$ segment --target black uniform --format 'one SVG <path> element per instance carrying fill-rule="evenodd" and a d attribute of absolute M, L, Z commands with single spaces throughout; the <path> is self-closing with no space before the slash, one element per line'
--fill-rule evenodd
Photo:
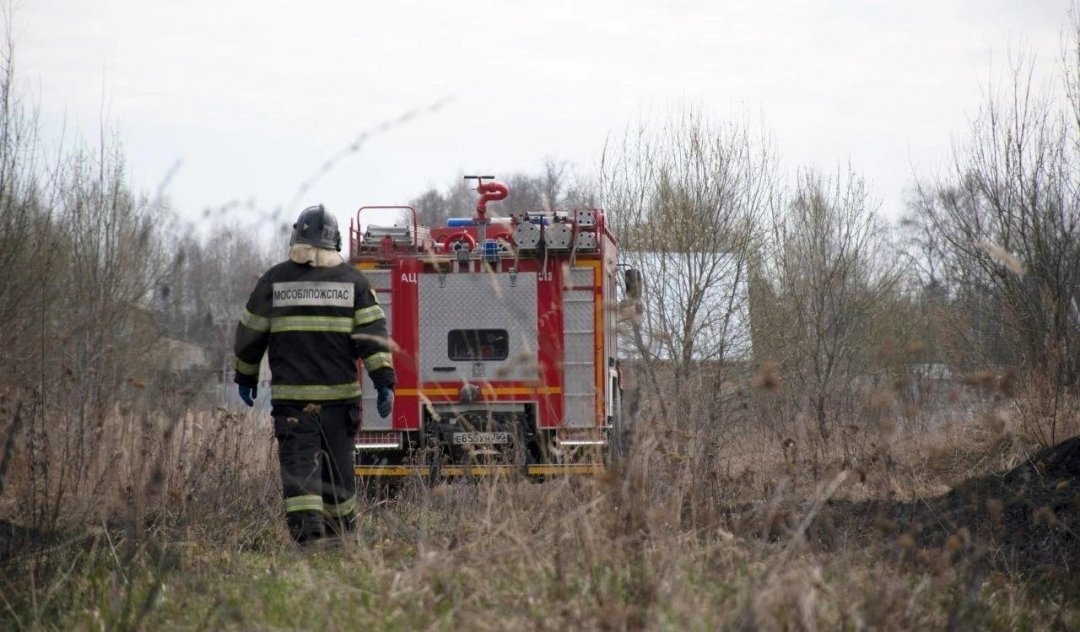
<path fill-rule="evenodd" d="M 317 267 L 286 261 L 270 268 L 256 284 L 236 329 L 236 383 L 256 386 L 262 355 L 269 346 L 272 412 L 279 451 L 287 523 L 294 538 L 301 542 L 321 536 L 325 518 L 330 525 L 351 523 L 356 511 L 352 440 L 359 425 L 361 389 L 356 362 L 361 359 L 376 388 L 394 386 L 396 380 L 389 348 L 384 312 L 364 275 L 351 266 Z"/>

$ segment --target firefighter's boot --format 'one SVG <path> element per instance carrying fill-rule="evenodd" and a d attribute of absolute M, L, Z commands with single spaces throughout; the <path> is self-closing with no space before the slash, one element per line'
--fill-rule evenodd
<path fill-rule="evenodd" d="M 293 511 L 286 514 L 286 520 L 290 535 L 297 544 L 304 546 L 312 544 L 323 538 L 325 534 L 324 520 L 320 511 Z"/>
<path fill-rule="evenodd" d="M 356 532 L 358 517 L 358 504 L 354 494 L 350 494 L 346 499 L 338 500 L 330 494 L 331 501 L 324 496 L 324 503 L 323 514 L 325 521 L 325 531 L 328 537 L 343 537 Z"/>
<path fill-rule="evenodd" d="M 334 538 L 346 538 L 356 532 L 358 523 L 357 515 L 355 513 L 350 515 L 342 517 L 333 517 L 325 516 L 325 532 L 327 537 Z"/>

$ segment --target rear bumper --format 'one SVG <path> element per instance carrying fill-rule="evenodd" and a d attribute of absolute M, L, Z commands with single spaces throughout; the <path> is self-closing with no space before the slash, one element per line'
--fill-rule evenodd
<path fill-rule="evenodd" d="M 401 465 L 355 465 L 355 474 L 359 477 L 413 477 L 427 479 L 433 476 L 438 478 L 510 476 L 522 474 L 529 477 L 537 477 L 575 475 L 597 475 L 603 473 L 605 468 L 602 464 L 536 464 L 523 467 L 507 465 L 445 465 L 434 469 L 427 466 Z"/>

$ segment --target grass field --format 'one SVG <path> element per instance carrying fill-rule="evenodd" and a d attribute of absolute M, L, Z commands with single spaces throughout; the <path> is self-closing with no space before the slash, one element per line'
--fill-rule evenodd
<path fill-rule="evenodd" d="M 496 480 L 426 486 L 412 480 L 391 496 L 368 494 L 358 537 L 313 550 L 296 550 L 284 534 L 271 440 L 255 417 L 233 430 L 234 441 L 217 438 L 210 456 L 183 458 L 131 480 L 154 481 L 138 487 L 120 485 L 103 511 L 60 520 L 52 531 L 35 530 L 22 521 L 10 500 L 3 508 L 0 629 L 803 629 L 1076 629 L 1080 624 L 1080 583 L 1075 579 L 1080 556 L 1080 444 L 1074 441 L 1042 455 L 1019 435 L 974 422 L 952 424 L 932 432 L 892 433 L 887 441 L 867 440 L 858 453 L 811 463 L 749 431 L 717 437 L 657 426 L 637 431 L 629 457 L 600 477 L 542 482 Z M 260 456 L 237 468 L 225 456 L 239 448 Z"/>

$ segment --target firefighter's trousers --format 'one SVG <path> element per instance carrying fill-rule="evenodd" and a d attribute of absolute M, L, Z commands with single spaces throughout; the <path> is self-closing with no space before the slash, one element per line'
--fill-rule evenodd
<path fill-rule="evenodd" d="M 355 524 L 357 508 L 353 467 L 354 439 L 359 424 L 360 412 L 358 403 L 342 404 L 274 404 L 272 412 L 275 434 L 278 441 L 280 466 L 287 524 L 291 535 L 298 543 L 305 543 L 318 539 L 329 531 L 334 535 L 351 531 Z"/>

